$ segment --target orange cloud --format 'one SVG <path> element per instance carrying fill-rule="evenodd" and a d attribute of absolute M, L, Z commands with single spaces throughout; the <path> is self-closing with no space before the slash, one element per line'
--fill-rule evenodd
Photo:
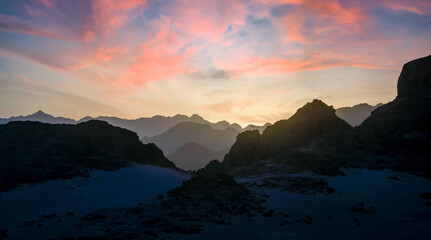
<path fill-rule="evenodd" d="M 344 35 L 363 32 L 362 31 L 361 21 L 366 18 L 359 7 L 344 7 L 336 0 L 325 1 L 313 0 L 309 0 L 301 2 L 297 1 L 294 6 L 294 10 L 285 16 L 283 18 L 279 23 L 279 27 L 284 34 L 284 40 L 287 42 L 298 42 L 304 44 L 309 44 L 321 41 L 331 41 L 338 35 Z"/>
<path fill-rule="evenodd" d="M 101 34 L 105 39 L 111 31 L 114 31 L 123 26 L 125 22 L 130 16 L 128 15 L 130 10 L 135 8 L 140 5 L 144 5 L 146 2 L 146 0 L 132 0 L 126 1 L 104 0 L 97 0 L 93 2 L 92 8 L 93 12 L 92 16 L 93 24 L 88 28 L 90 29 L 85 29 L 85 36 L 84 40 L 89 41 L 94 40 L 94 33 L 91 33 L 91 31 Z"/>
<path fill-rule="evenodd" d="M 235 24 L 244 24 L 243 20 L 247 11 L 246 10 L 246 6 L 239 1 L 232 0 L 218 1 L 189 0 L 191 1 L 176 1 L 176 3 L 169 6 L 166 8 L 168 14 L 172 19 L 172 27 L 181 34 L 193 38 L 201 37 L 213 41 L 219 40 L 223 32 L 227 30 L 230 25 Z"/>

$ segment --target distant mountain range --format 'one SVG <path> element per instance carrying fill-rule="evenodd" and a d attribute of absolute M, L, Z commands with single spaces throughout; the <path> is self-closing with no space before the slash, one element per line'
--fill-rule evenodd
<path fill-rule="evenodd" d="M 158 115 L 151 117 L 146 117 L 135 119 L 126 119 L 110 116 L 101 116 L 93 118 L 88 116 L 78 120 L 61 117 L 55 117 L 40 110 L 32 114 L 25 116 L 15 116 L 8 118 L 0 118 L 0 124 L 4 124 L 13 121 L 37 121 L 45 123 L 58 124 L 74 124 L 92 120 L 98 120 L 105 121 L 112 125 L 124 128 L 137 133 L 140 138 L 147 137 L 152 137 L 161 134 L 181 122 L 191 122 L 208 125 L 215 129 L 223 130 L 229 127 L 235 129 L 239 132 L 250 130 L 258 130 L 261 134 L 266 127 L 273 125 L 270 123 L 266 123 L 265 125 L 261 126 L 251 124 L 243 128 L 238 123 L 230 123 L 224 120 L 214 123 L 207 120 L 196 114 L 189 116 L 178 114 L 171 117 Z M 377 104 L 376 106 L 372 106 L 366 103 L 362 103 L 351 107 L 344 107 L 336 109 L 336 115 L 353 126 L 359 126 L 366 118 L 370 116 L 372 111 L 384 104 Z"/>
<path fill-rule="evenodd" d="M 352 107 L 344 107 L 336 109 L 336 115 L 347 122 L 352 126 L 359 126 L 363 121 L 369 117 L 374 110 L 383 105 L 381 103 L 374 106 L 370 105 L 366 103 L 361 103 L 363 104 L 359 104 Z"/>
<path fill-rule="evenodd" d="M 76 124 L 77 122 L 73 119 L 61 117 L 55 117 L 51 115 L 47 114 L 40 110 L 32 114 L 25 116 L 15 116 L 8 118 L 0 118 L 0 124 L 5 124 L 12 121 L 36 121 L 44 123 L 57 124 Z"/>
<path fill-rule="evenodd" d="M 196 114 L 194 114 L 189 117 L 185 115 L 178 114 L 173 117 L 156 115 L 155 117 L 132 119 L 132 120 L 115 117 L 101 116 L 93 118 L 88 116 L 76 121 L 73 119 L 61 117 L 55 117 L 40 110 L 35 113 L 25 116 L 18 116 L 7 118 L 0 118 L 0 124 L 4 124 L 13 121 L 35 121 L 54 124 L 75 124 L 91 120 L 99 120 L 107 122 L 112 125 L 124 128 L 137 133 L 140 138 L 156 136 L 164 132 L 182 122 L 190 122 L 208 125 L 215 129 L 223 130 L 227 128 L 233 128 L 240 132 L 243 131 L 242 127 L 236 123 L 230 123 L 224 120 L 214 123 L 208 121 Z M 264 126 L 254 126 L 258 128 L 264 128 Z"/>
<path fill-rule="evenodd" d="M 144 137 L 140 140 L 145 143 L 154 143 L 162 149 L 166 155 L 169 155 L 186 143 L 191 142 L 195 142 L 204 147 L 214 151 L 220 151 L 230 147 L 235 141 L 236 137 L 240 132 L 236 129 L 230 127 L 223 130 L 219 129 L 215 129 L 208 125 L 191 122 L 183 122 L 176 125 L 165 132 L 159 135 L 149 138 Z"/>
<path fill-rule="evenodd" d="M 185 170 L 197 170 L 204 167 L 212 160 L 217 160 L 222 161 L 225 154 L 229 151 L 229 147 L 223 150 L 219 151 L 214 151 L 203 146 L 195 142 L 188 142 L 180 147 L 173 153 L 167 156 L 168 159 L 173 162 L 178 167 Z"/>

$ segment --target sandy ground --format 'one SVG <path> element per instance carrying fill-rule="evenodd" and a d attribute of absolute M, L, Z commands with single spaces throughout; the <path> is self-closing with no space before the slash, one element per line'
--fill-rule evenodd
<path fill-rule="evenodd" d="M 264 207 L 275 210 L 271 217 L 257 216 L 253 217 L 241 216 L 233 217 L 231 225 L 204 224 L 204 231 L 194 235 L 173 234 L 160 236 L 172 239 L 429 239 L 431 232 L 431 206 L 427 206 L 427 200 L 420 198 L 419 194 L 431 191 L 431 181 L 411 175 L 390 171 L 378 171 L 362 169 L 343 169 L 347 176 L 326 177 L 318 176 L 308 173 L 303 173 L 298 176 L 322 178 L 336 191 L 330 194 L 298 194 L 276 188 L 269 188 L 256 186 L 250 187 L 252 191 L 268 195 L 268 201 L 264 203 Z M 73 235 L 73 226 L 85 214 L 100 208 L 122 206 L 136 206 L 139 202 L 146 203 L 156 201 L 156 197 L 179 185 L 190 176 L 167 169 L 142 165 L 113 172 L 94 171 L 89 178 L 77 178 L 66 180 L 57 180 L 20 188 L 0 195 L 0 228 L 6 228 L 11 239 L 46 239 L 63 234 Z M 251 183 L 271 176 L 261 176 L 256 178 L 237 179 L 240 183 Z M 66 212 L 74 212 L 73 216 L 67 216 Z M 43 216 L 53 214 L 56 216 Z"/>
<path fill-rule="evenodd" d="M 28 185 L 0 194 L 0 229 L 8 229 L 7 234 L 13 239 L 47 239 L 71 231 L 71 226 L 79 221 L 81 217 L 92 211 L 102 208 L 132 206 L 153 201 L 158 195 L 163 194 L 179 185 L 190 176 L 170 169 L 146 165 L 137 164 L 132 167 L 121 169 L 117 171 L 105 171 L 93 170 L 89 178 L 76 177 L 71 179 L 54 180 L 32 185 Z"/>
<path fill-rule="evenodd" d="M 275 210 L 272 217 L 257 216 L 251 219 L 244 216 L 234 217 L 232 225 L 224 226 L 213 224 L 207 225 L 205 231 L 198 235 L 187 236 L 179 235 L 175 239 L 429 239 L 431 232 L 431 206 L 426 205 L 427 201 L 417 196 L 424 192 L 431 192 L 431 181 L 411 175 L 389 171 L 377 171 L 361 169 L 343 169 L 347 176 L 327 177 L 322 177 L 328 182 L 329 186 L 335 189 L 335 193 L 329 194 L 320 194 L 302 195 L 288 192 L 277 189 L 252 188 L 256 191 L 264 192 L 270 196 L 266 207 Z M 352 207 L 361 202 L 364 202 L 364 209 L 375 209 L 376 214 L 356 212 L 351 212 Z M 241 182 L 252 182 L 263 177 L 257 177 L 253 179 L 237 179 Z M 311 174 L 303 173 L 296 176 L 321 177 Z M 311 216 L 311 223 L 305 221 L 307 215 Z M 395 175 L 399 180 L 389 179 Z"/>

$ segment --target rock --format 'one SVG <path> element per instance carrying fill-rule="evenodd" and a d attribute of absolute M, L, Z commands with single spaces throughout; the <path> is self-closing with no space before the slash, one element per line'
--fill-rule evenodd
<path fill-rule="evenodd" d="M 0 239 L 3 239 L 8 237 L 7 230 L 8 229 L 0 229 Z"/>
<path fill-rule="evenodd" d="M 294 193 L 301 194 L 319 194 L 317 193 L 329 194 L 333 193 L 335 190 L 329 187 L 327 183 L 324 179 L 320 178 L 298 177 L 287 177 L 281 176 L 283 177 L 268 177 L 259 181 L 262 183 L 258 184 L 254 183 L 252 186 L 264 187 L 267 188 L 278 188 L 282 190 Z"/>
<path fill-rule="evenodd" d="M 262 212 L 262 216 L 267 217 L 272 217 L 273 216 L 274 210 L 270 209 L 266 210 L 263 214 Z"/>
<path fill-rule="evenodd" d="M 223 163 L 219 161 L 215 159 L 215 160 L 210 161 L 204 168 L 204 170 L 209 171 L 227 172 L 228 170 L 225 164 L 221 164 Z"/>
<path fill-rule="evenodd" d="M 398 98 L 403 98 L 421 95 L 431 95 L 431 55 L 426 57 L 414 60 L 405 64 L 399 77 L 398 82 Z"/>
<path fill-rule="evenodd" d="M 350 212 L 355 213 L 360 213 L 367 214 L 376 215 L 377 213 L 375 209 L 375 207 L 365 207 L 365 204 L 362 202 L 359 203 L 353 206 L 352 207 L 350 211 Z"/>
<path fill-rule="evenodd" d="M 65 215 L 68 216 L 74 216 L 75 213 L 72 211 L 67 212 Z"/>
<path fill-rule="evenodd" d="M 248 164 L 256 158 L 255 152 L 259 145 L 261 136 L 258 130 L 250 130 L 239 134 L 236 139 L 236 141 L 231 148 L 228 154 L 224 158 L 223 163 L 231 167 L 236 167 Z"/>
<path fill-rule="evenodd" d="M 431 200 L 431 193 L 421 193 L 419 196 L 419 197 L 427 200 Z"/>
<path fill-rule="evenodd" d="M 56 214 L 54 213 L 50 214 L 46 214 L 42 215 L 42 218 L 50 219 L 56 217 Z"/>

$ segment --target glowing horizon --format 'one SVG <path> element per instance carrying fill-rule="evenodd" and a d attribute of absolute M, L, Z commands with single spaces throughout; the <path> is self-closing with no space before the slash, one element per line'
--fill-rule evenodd
<path fill-rule="evenodd" d="M 375 104 L 388 102 L 395 97 L 397 79 L 403 63 L 431 54 L 431 2 L 424 0 L 403 1 L 399 0 L 366 1 L 344 0 L 337 1 L 299 0 L 190 1 L 184 0 L 162 1 L 139 0 L 123 1 L 104 0 L 82 1 L 4 1 L 0 1 L 0 117 L 30 114 L 42 110 L 53 115 L 77 119 L 87 116 L 115 116 L 128 119 L 158 115 L 172 116 L 178 114 L 191 115 L 196 113 L 210 121 L 225 120 L 242 124 L 262 124 L 288 117 L 308 101 L 317 98 L 336 108 L 363 103 Z"/>

